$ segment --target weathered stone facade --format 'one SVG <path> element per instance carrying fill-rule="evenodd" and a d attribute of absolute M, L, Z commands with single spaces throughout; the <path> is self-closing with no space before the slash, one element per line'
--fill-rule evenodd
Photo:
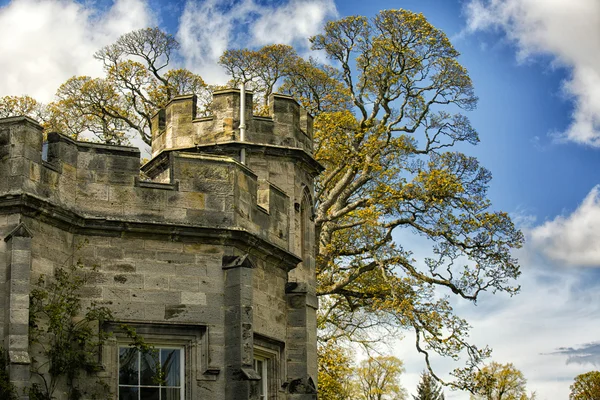
<path fill-rule="evenodd" d="M 99 265 L 83 295 L 85 301 L 106 301 L 117 320 L 103 328 L 115 332 L 101 350 L 102 376 L 116 399 L 119 388 L 119 345 L 127 345 L 117 327 L 121 321 L 135 327 L 147 342 L 180 348 L 184 357 L 182 376 L 184 399 L 316 399 L 316 309 L 312 211 L 313 180 L 322 167 L 312 158 L 312 119 L 292 98 L 275 94 L 271 100 L 271 117 L 252 116 L 252 94 L 246 93 L 246 141 L 239 140 L 240 94 L 237 90 L 215 92 L 211 118 L 195 118 L 195 96 L 178 96 L 154 117 L 152 128 L 152 159 L 141 168 L 148 180 L 140 179 L 140 154 L 137 148 L 77 142 L 57 133 L 47 134 L 47 157 L 42 157 L 43 137 L 41 126 L 27 117 L 0 119 L 0 236 L 4 239 L 0 244 L 0 335 L 10 360 L 10 378 L 19 389 L 30 385 L 28 342 L 28 298 L 32 281 L 71 260 L 80 260 L 87 265 Z M 255 365 L 265 366 L 266 386 L 259 379 Z M 246 153 L 246 165 L 238 161 L 242 147 Z"/>

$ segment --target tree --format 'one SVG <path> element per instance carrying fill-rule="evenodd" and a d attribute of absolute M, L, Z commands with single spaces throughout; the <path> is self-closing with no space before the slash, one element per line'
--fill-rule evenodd
<path fill-rule="evenodd" d="M 352 398 L 353 384 L 350 378 L 354 372 L 352 365 L 352 356 L 347 348 L 332 340 L 325 343 L 320 343 L 318 349 L 318 369 L 319 399 L 326 400 L 346 400 Z"/>
<path fill-rule="evenodd" d="M 313 49 L 324 52 L 333 64 L 328 67 L 296 57 L 281 75 L 244 67 L 252 63 L 244 56 L 253 52 L 238 51 L 235 56 L 220 60 L 236 79 L 243 70 L 245 80 L 260 83 L 257 88 L 268 88 L 279 75 L 282 89 L 297 97 L 301 103 L 315 114 L 315 157 L 325 167 L 316 184 L 315 202 L 317 294 L 320 298 L 320 341 L 344 337 L 354 340 L 367 340 L 373 326 L 412 330 L 416 337 L 416 349 L 424 354 L 428 370 L 433 374 L 429 360 L 431 350 L 447 357 L 468 354 L 467 367 L 455 371 L 456 387 L 469 387 L 476 366 L 490 353 L 489 348 L 479 348 L 467 341 L 469 327 L 467 322 L 455 314 L 449 300 L 451 294 L 473 302 L 485 291 L 515 293 L 520 289 L 512 282 L 520 275 L 519 264 L 510 251 L 522 245 L 523 237 L 506 213 L 492 210 L 486 193 L 492 175 L 476 159 L 458 151 L 455 145 L 476 144 L 480 139 L 463 112 L 474 109 L 477 101 L 468 72 L 458 61 L 459 55 L 443 32 L 432 26 L 422 15 L 403 10 L 385 10 L 372 19 L 355 16 L 327 23 L 322 34 L 311 38 Z M 431 256 L 417 260 L 411 248 L 410 236 L 417 237 L 420 245 L 428 244 Z"/>
<path fill-rule="evenodd" d="M 357 370 L 357 397 L 362 400 L 404 400 L 406 397 L 405 391 L 399 383 L 399 379 L 402 372 L 404 372 L 402 361 L 392 356 L 378 356 L 376 357 L 371 357 L 361 362 Z"/>
<path fill-rule="evenodd" d="M 45 105 L 41 103 L 29 96 L 25 95 L 26 96 L 5 96 L 0 99 L 0 118 L 4 118 L 14 116 L 26 115 L 40 122 L 45 122 L 48 117 Z"/>
<path fill-rule="evenodd" d="M 591 371 L 575 377 L 574 382 L 570 387 L 571 391 L 569 398 L 571 400 L 593 400 L 600 399 L 600 371 Z"/>
<path fill-rule="evenodd" d="M 257 51 L 246 49 L 234 49 L 226 50 L 220 58 L 220 63 L 227 71 L 233 79 L 233 84 L 236 85 L 243 83 L 247 84 L 249 89 L 263 94 L 262 104 L 268 104 L 268 97 L 274 90 L 278 80 L 284 76 L 288 75 L 288 70 L 299 58 L 292 46 L 277 44 L 265 46 Z M 258 102 L 260 105 L 260 98 Z"/>
<path fill-rule="evenodd" d="M 535 399 L 535 392 L 528 396 L 526 386 L 526 380 L 520 370 L 516 369 L 512 363 L 502 364 L 496 362 L 492 362 L 480 370 L 474 377 L 474 395 L 471 399 L 494 400 L 531 400 Z"/>
<path fill-rule="evenodd" d="M 445 400 L 445 398 L 441 387 L 437 383 L 433 377 L 425 370 L 421 375 L 421 380 L 417 388 L 417 395 L 412 397 L 415 400 Z"/>
<path fill-rule="evenodd" d="M 167 69 L 179 45 L 172 35 L 166 33 L 157 28 L 145 28 L 123 35 L 113 44 L 106 46 L 95 53 L 95 58 L 102 62 L 106 76 L 101 78 L 94 78 L 87 76 L 73 76 L 58 88 L 55 101 L 47 105 L 39 103 L 27 96 L 7 96 L 0 99 L 0 116 L 27 115 L 41 122 L 46 131 L 58 131 L 76 138 L 83 132 L 90 132 L 101 142 L 111 144 L 126 144 L 131 132 L 136 133 L 146 144 L 151 144 L 150 124 L 153 114 L 176 95 L 195 93 L 199 98 L 199 115 L 208 113 L 207 105 L 211 90 L 200 76 L 185 69 Z"/>

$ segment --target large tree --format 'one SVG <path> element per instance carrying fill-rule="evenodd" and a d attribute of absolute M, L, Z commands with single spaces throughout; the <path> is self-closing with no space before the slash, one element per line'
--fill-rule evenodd
<path fill-rule="evenodd" d="M 571 391 L 569 398 L 571 400 L 595 400 L 600 399 L 600 371 L 591 371 L 575 377 L 574 382 L 570 387 Z"/>
<path fill-rule="evenodd" d="M 424 354 L 431 373 L 429 354 L 433 351 L 446 356 L 468 355 L 467 368 L 455 370 L 459 387 L 469 387 L 475 365 L 490 353 L 488 348 L 480 349 L 467 341 L 469 326 L 465 320 L 455 315 L 449 298 L 452 294 L 475 303 L 483 291 L 518 293 L 514 280 L 520 275 L 519 264 L 510 251 L 521 246 L 523 237 L 506 213 L 493 211 L 486 193 L 492 175 L 476 159 L 459 151 L 479 142 L 478 134 L 462 111 L 474 110 L 477 102 L 470 76 L 458 60 L 459 55 L 443 32 L 432 26 L 422 15 L 403 10 L 386 10 L 371 19 L 355 16 L 327 23 L 322 34 L 311 38 L 313 49 L 323 52 L 332 62 L 327 66 L 297 57 L 294 62 L 267 78 L 245 68 L 262 50 L 227 51 L 220 61 L 236 80 L 253 81 L 256 88 L 277 87 L 269 83 L 278 77 L 282 89 L 293 95 L 315 115 L 315 157 L 326 169 L 317 181 L 315 210 L 318 293 L 320 300 L 320 340 L 344 337 L 366 340 L 373 326 L 413 330 L 418 351 Z"/>

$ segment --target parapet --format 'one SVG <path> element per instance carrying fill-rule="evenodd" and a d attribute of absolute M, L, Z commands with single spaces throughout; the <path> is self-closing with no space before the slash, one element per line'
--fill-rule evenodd
<path fill-rule="evenodd" d="M 236 89 L 229 89 L 214 92 L 211 107 L 212 115 L 208 117 L 196 118 L 196 97 L 192 95 L 178 96 L 172 99 L 165 108 L 156 113 L 152 120 L 152 155 L 155 156 L 165 150 L 174 150 L 206 145 L 241 142 L 239 127 L 240 123 L 240 91 Z M 245 142 L 249 144 L 277 146 L 303 150 L 312 156 L 313 117 L 290 96 L 274 94 L 269 98 L 269 116 L 254 116 L 253 111 L 253 94 L 246 91 L 245 113 L 246 129 Z"/>
<path fill-rule="evenodd" d="M 140 153 L 137 148 L 76 141 L 58 133 L 47 133 L 47 158 L 42 160 L 43 137 L 42 128 L 37 122 L 25 117 L 0 118 L 0 214 L 9 208 L 18 212 L 29 212 L 55 220 L 73 230 L 84 229 L 135 231 L 149 233 L 162 229 L 180 235 L 188 234 L 203 235 L 209 240 L 224 240 L 236 233 L 249 234 L 253 241 L 283 254 L 291 254 L 289 212 L 291 201 L 283 191 L 268 182 L 260 181 L 254 172 L 231 157 L 220 155 L 198 154 L 175 151 L 164 152 L 152 163 L 156 178 L 151 182 L 140 179 Z M 164 114 L 166 131 L 178 131 L 199 122 L 193 118 L 193 96 L 181 96 L 172 101 Z M 189 110 L 189 120 L 182 117 Z M 157 114 L 156 119 L 164 118 Z"/>

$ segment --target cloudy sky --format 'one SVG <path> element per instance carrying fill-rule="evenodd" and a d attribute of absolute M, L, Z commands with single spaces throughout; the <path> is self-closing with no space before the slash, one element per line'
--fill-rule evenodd
<path fill-rule="evenodd" d="M 469 151 L 495 174 L 489 193 L 495 208 L 510 212 L 527 235 L 527 245 L 517 254 L 523 267 L 522 292 L 515 297 L 485 295 L 476 306 L 456 302 L 457 311 L 473 324 L 472 341 L 493 346 L 495 361 L 513 363 L 526 374 L 529 389 L 537 391 L 539 399 L 566 399 L 574 375 L 600 368 L 600 4 L 597 0 L 269 0 L 208 0 L 163 2 L 159 0 L 74 1 L 70 0 L 0 0 L 0 96 L 28 94 L 42 101 L 50 101 L 58 85 L 73 75 L 101 76 L 101 65 L 91 57 L 97 49 L 114 41 L 120 35 L 138 28 L 157 25 L 177 36 L 183 50 L 175 63 L 201 74 L 208 82 L 217 83 L 226 79 L 214 62 L 227 47 L 260 46 L 274 41 L 295 45 L 301 53 L 309 52 L 307 37 L 318 32 L 326 20 L 352 14 L 373 15 L 384 8 L 404 8 L 423 13 L 434 25 L 444 30 L 462 55 L 461 62 L 471 73 L 480 102 L 478 109 L 469 115 L 483 142 Z M 412 348 L 412 337 L 394 344 L 393 351 L 405 361 L 407 370 L 403 383 L 412 394 L 424 364 Z M 454 366 L 448 361 L 436 359 L 434 364 L 443 375 Z M 469 399 L 465 393 L 449 392 L 447 399 Z"/>

